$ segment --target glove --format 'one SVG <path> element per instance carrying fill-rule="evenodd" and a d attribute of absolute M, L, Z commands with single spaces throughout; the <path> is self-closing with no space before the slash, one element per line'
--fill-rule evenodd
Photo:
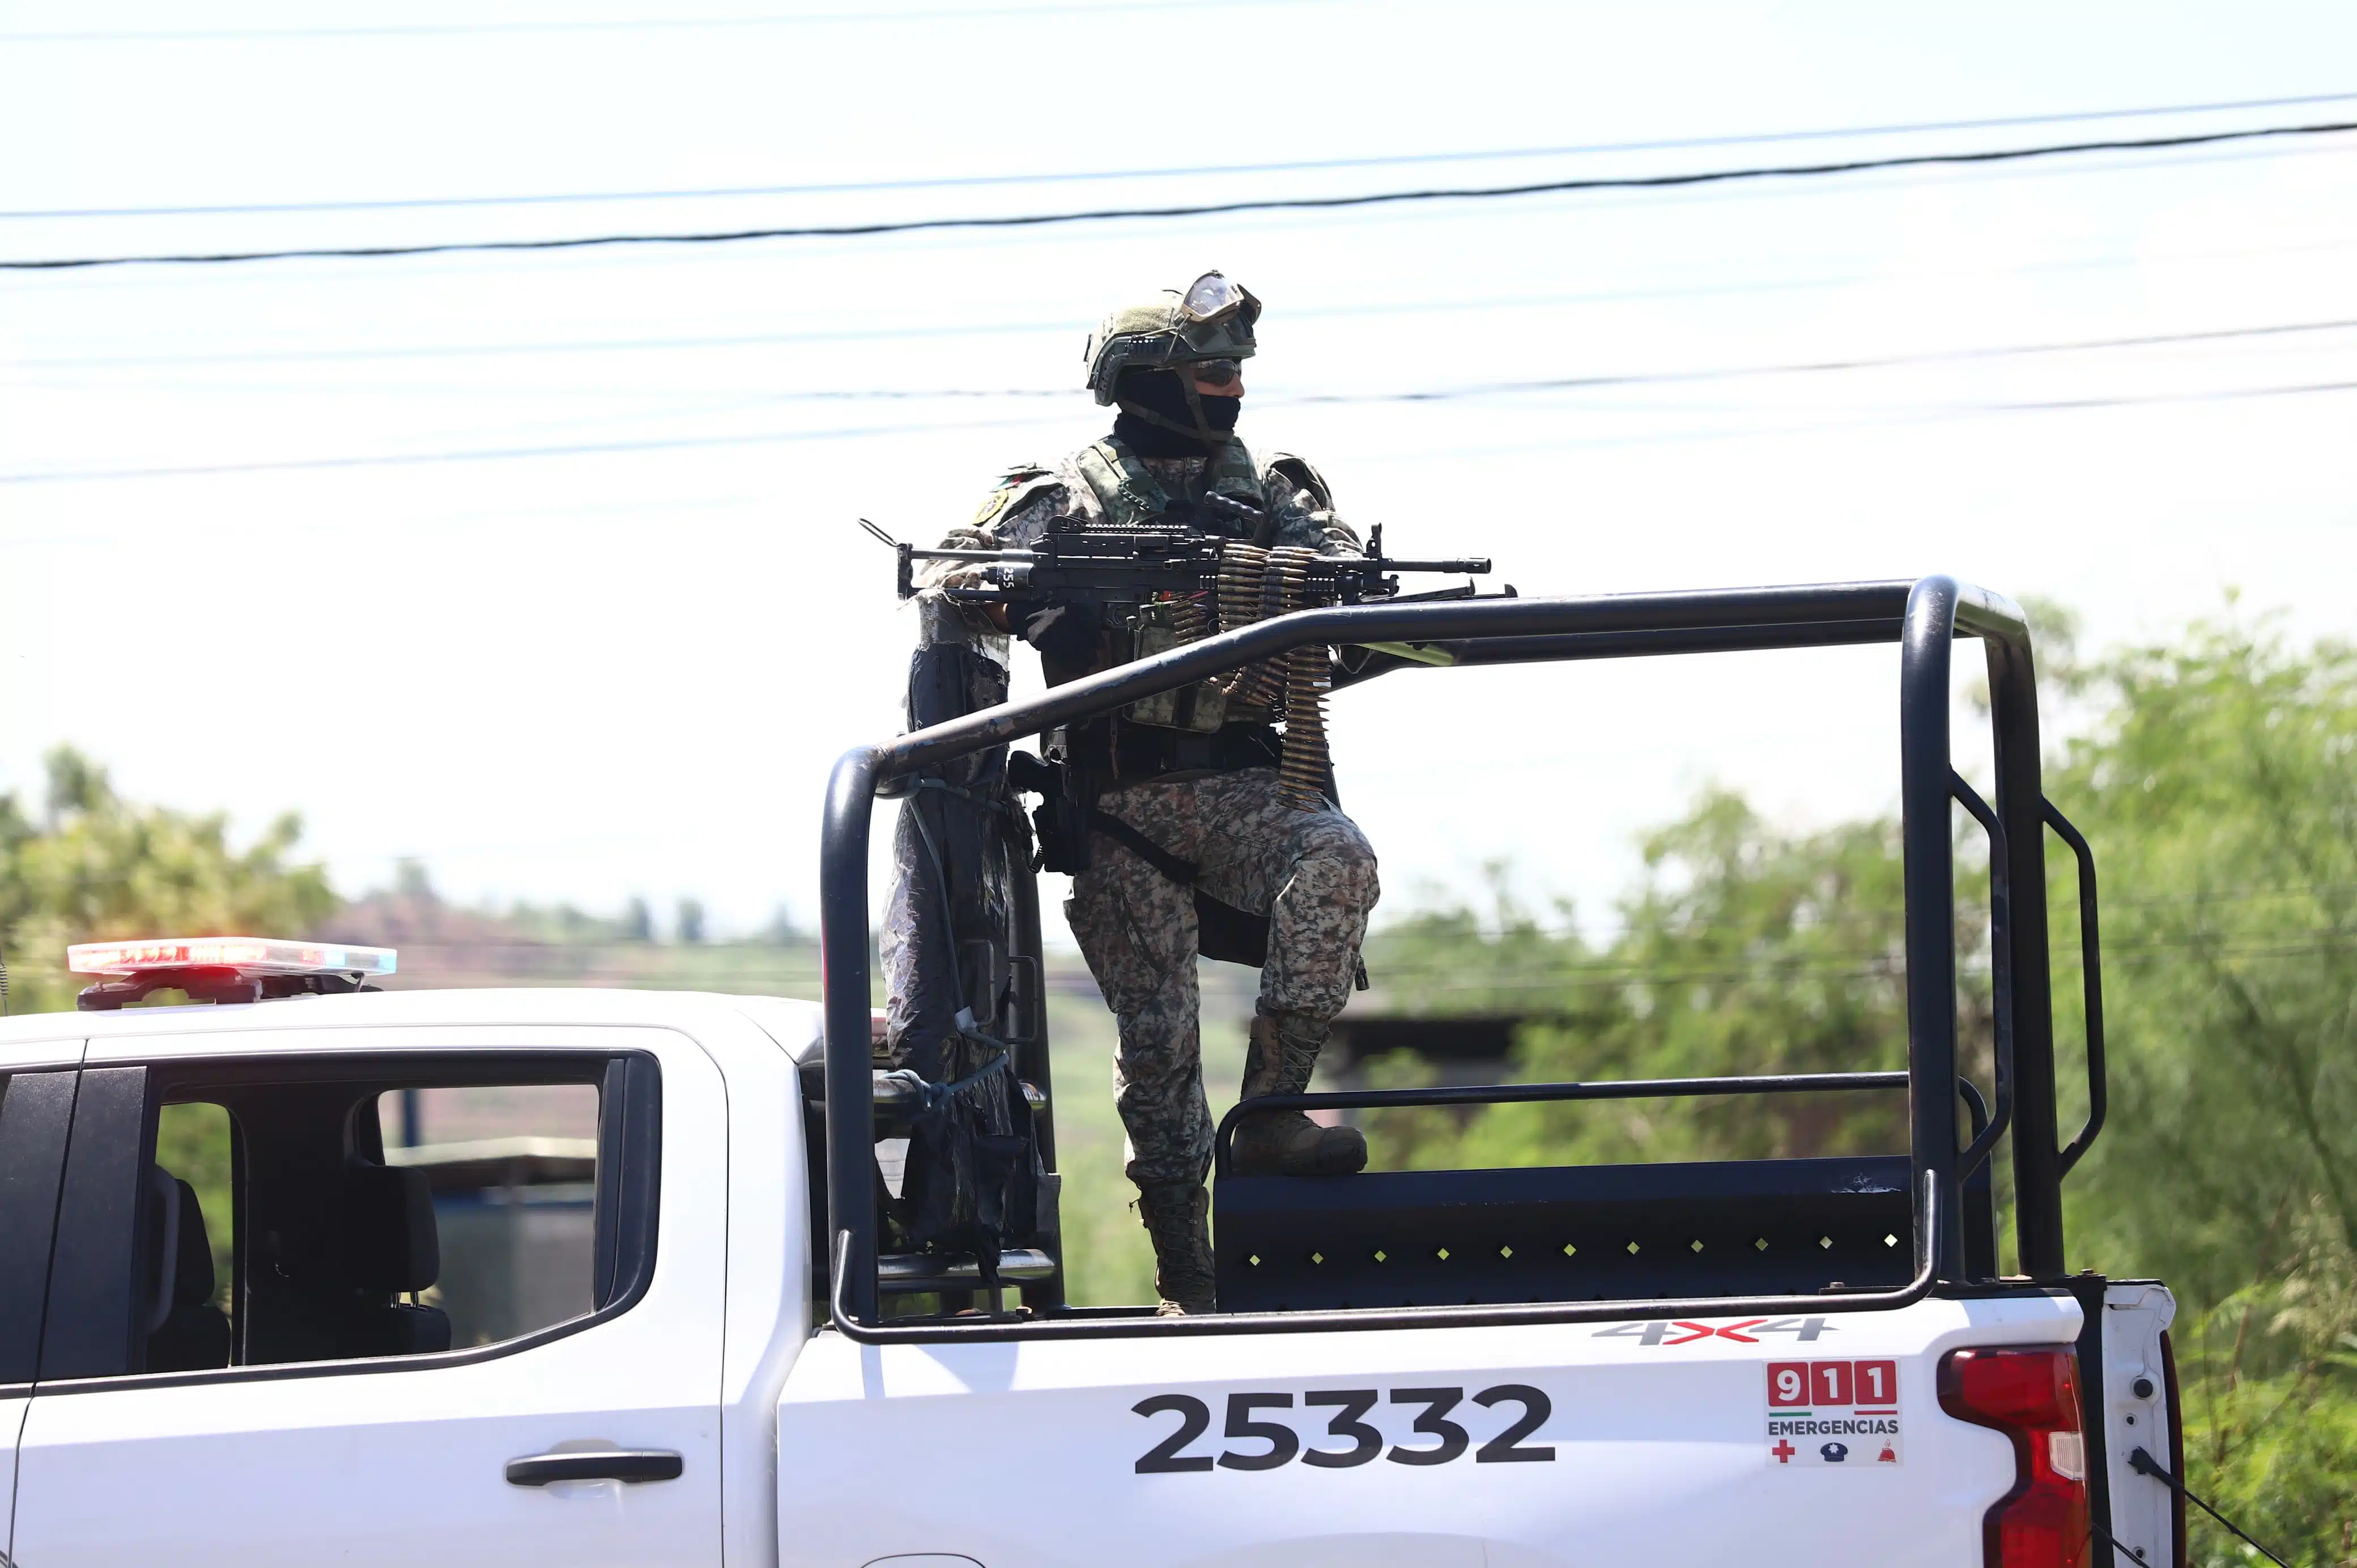
<path fill-rule="evenodd" d="M 1205 496 L 1199 508 L 1200 524 L 1208 531 L 1243 540 L 1254 540 L 1262 532 L 1266 515 L 1263 509 L 1239 498 L 1216 492 Z"/>

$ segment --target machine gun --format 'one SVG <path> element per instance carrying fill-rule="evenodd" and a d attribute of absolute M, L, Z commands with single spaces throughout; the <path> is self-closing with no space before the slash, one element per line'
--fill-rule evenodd
<path fill-rule="evenodd" d="M 1480 575 L 1491 570 L 1489 559 L 1401 560 L 1383 555 L 1381 525 L 1372 528 L 1364 555 L 1328 555 L 1314 548 L 1267 544 L 1269 517 L 1261 508 L 1215 494 L 1201 502 L 1176 504 L 1153 521 L 1122 526 L 1082 520 L 1060 521 L 1031 550 L 920 549 L 896 540 L 863 518 L 862 528 L 896 550 L 899 597 L 918 595 L 917 562 L 952 562 L 980 565 L 982 584 L 937 588 L 951 601 L 999 606 L 1048 597 L 1097 604 L 1120 626 L 1127 658 L 1144 657 L 1298 609 L 1373 602 L 1514 596 L 1510 585 L 1501 595 L 1480 596 L 1471 583 L 1422 594 L 1401 595 L 1399 573 Z M 1305 646 L 1276 660 L 1247 667 L 1198 695 L 1165 694 L 1127 709 L 1134 722 L 1204 732 L 1254 714 L 1283 721 L 1280 793 L 1298 810 L 1318 810 L 1332 790 L 1324 706 L 1335 673 L 1328 649 Z M 1387 650 L 1410 660 L 1422 657 L 1412 650 Z"/>
<path fill-rule="evenodd" d="M 962 602 L 999 603 L 1047 596 L 1117 605 L 1213 593 L 1232 597 L 1239 575 L 1255 575 L 1262 561 L 1284 559 L 1297 601 L 1285 607 L 1400 600 L 1398 574 L 1487 575 L 1492 568 L 1488 557 L 1401 561 L 1383 554 L 1382 526 L 1374 526 L 1364 555 L 1324 555 L 1309 550 L 1272 549 L 1244 537 L 1226 537 L 1189 525 L 1183 514 L 1169 521 L 1124 527 L 1087 521 L 1065 522 L 1028 550 L 924 549 L 897 541 L 863 518 L 862 526 L 897 552 L 899 597 L 915 596 L 918 562 L 954 562 L 983 565 L 983 585 L 942 589 L 946 597 Z M 1257 523 L 1259 510 L 1224 496 L 1212 496 L 1195 513 Z M 1469 585 L 1406 598 L 1478 596 Z"/>
<path fill-rule="evenodd" d="M 991 605 L 1047 596 L 1119 605 L 1218 592 L 1223 579 L 1259 565 L 1264 556 L 1295 556 L 1290 573 L 1297 586 L 1297 604 L 1363 604 L 1401 599 L 1398 573 L 1446 573 L 1449 575 L 1485 575 L 1491 565 L 1487 555 L 1441 561 L 1396 561 L 1383 553 L 1383 525 L 1376 522 L 1362 556 L 1331 556 L 1308 550 L 1270 550 L 1266 511 L 1232 495 L 1209 495 L 1199 502 L 1174 502 L 1158 521 L 1121 526 L 1073 518 L 1058 524 L 1031 550 L 917 550 L 861 518 L 859 526 L 893 547 L 900 565 L 897 585 L 904 600 L 917 596 L 917 561 L 963 561 L 984 569 L 982 586 L 942 589 L 949 598 Z M 1468 585 L 1408 599 L 1471 599 L 1474 588 Z"/>

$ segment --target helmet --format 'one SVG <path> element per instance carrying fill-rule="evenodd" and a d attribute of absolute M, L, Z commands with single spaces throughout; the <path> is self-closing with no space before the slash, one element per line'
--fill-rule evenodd
<path fill-rule="evenodd" d="M 1132 369 L 1160 369 L 1200 360 L 1241 360 L 1256 352 L 1253 329 L 1262 307 L 1258 299 L 1215 270 L 1199 276 L 1184 292 L 1165 289 L 1155 300 L 1121 308 L 1109 315 L 1091 336 L 1085 355 L 1089 387 L 1100 406 L 1115 403 L 1114 383 L 1122 371 Z"/>

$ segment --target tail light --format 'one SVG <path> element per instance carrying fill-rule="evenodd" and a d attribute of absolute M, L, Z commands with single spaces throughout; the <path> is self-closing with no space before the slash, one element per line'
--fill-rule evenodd
<path fill-rule="evenodd" d="M 2017 1473 L 2015 1486 L 1987 1512 L 1985 1526 L 1986 1568 L 2083 1568 L 2090 1559 L 2091 1527 L 2077 1360 L 2072 1348 L 1959 1349 L 1940 1363 L 1940 1402 L 1949 1415 L 2005 1433 L 2014 1444 Z"/>

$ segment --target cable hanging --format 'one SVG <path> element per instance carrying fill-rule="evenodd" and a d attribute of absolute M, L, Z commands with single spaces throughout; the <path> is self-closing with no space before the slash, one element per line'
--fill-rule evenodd
<path fill-rule="evenodd" d="M 1027 418 L 922 422 L 797 431 L 772 431 L 552 445 L 267 460 L 241 463 L 168 465 L 131 468 L 38 470 L 0 474 L 0 486 L 295 472 L 754 446 L 959 430 L 997 429 L 1036 424 L 1063 416 L 1054 411 Z M 2357 392 L 2357 381 L 2346 380 L 2189 392 L 1950 405 L 1907 423 L 1995 415 L 2241 401 Z M 1783 432 L 1849 428 L 1853 426 L 1816 424 L 1792 427 Z"/>
<path fill-rule="evenodd" d="M 2326 122 L 2136 138 L 2113 138 L 2038 145 L 1635 176 L 1599 177 L 1484 187 L 1447 187 L 1318 197 L 1252 199 L 1204 203 L 700 231 L 621 233 L 534 239 L 81 257 L 0 260 L 0 271 L 63 271 L 133 265 L 221 264 L 287 260 L 370 260 L 440 254 L 544 252 L 622 246 L 724 244 L 769 240 L 855 238 L 924 231 L 1034 228 L 1112 221 L 1163 220 L 1283 210 L 1324 210 L 1435 201 L 1496 199 L 1612 189 L 1663 189 L 1746 181 L 1820 177 L 1892 168 L 1983 166 L 2104 152 L 2141 152 L 2275 139 L 2318 137 L 2357 131 L 2357 122 Z"/>
<path fill-rule="evenodd" d="M 714 199 L 1221 177 L 1507 161 L 1617 153 L 1652 152 L 1996 129 L 2311 106 L 2357 101 L 2357 91 L 2184 104 L 1606 143 L 1246 163 L 773 185 L 195 205 L 0 210 L 0 221 L 432 209 Z"/>

